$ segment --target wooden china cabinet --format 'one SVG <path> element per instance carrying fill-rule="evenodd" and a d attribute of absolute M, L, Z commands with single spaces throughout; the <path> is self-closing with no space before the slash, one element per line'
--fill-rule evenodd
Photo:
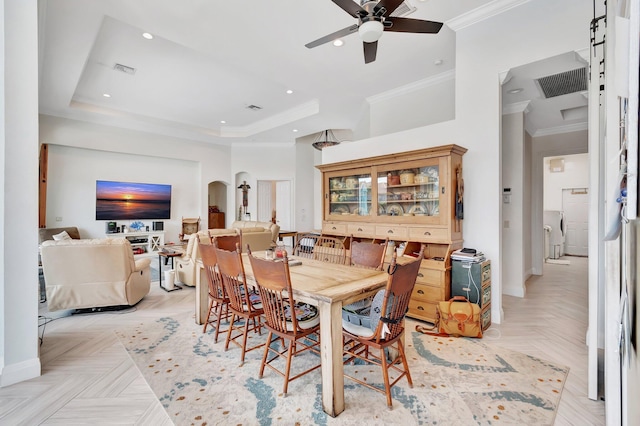
<path fill-rule="evenodd" d="M 456 218 L 456 195 L 458 188 L 457 176 L 462 176 L 462 157 L 466 149 L 455 144 L 317 166 L 323 176 L 323 234 L 344 237 L 352 235 L 357 238 L 369 240 L 383 240 L 388 237 L 397 247 L 403 246 L 405 255 L 415 255 L 419 250 L 420 244 L 425 243 L 426 249 L 407 315 L 424 321 L 435 322 L 437 301 L 450 299 L 451 252 L 462 247 L 462 220 Z"/>

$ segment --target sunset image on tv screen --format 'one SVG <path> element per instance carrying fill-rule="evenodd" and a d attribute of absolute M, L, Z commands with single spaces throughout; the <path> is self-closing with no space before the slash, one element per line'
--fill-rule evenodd
<path fill-rule="evenodd" d="M 171 185 L 106 181 L 96 181 L 96 220 L 127 220 L 150 219 L 170 219 Z"/>

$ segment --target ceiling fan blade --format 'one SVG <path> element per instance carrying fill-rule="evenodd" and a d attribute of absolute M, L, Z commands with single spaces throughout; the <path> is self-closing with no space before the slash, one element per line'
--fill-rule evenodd
<path fill-rule="evenodd" d="M 331 0 L 341 8 L 352 16 L 357 18 L 362 16 L 366 16 L 368 14 L 366 10 L 352 0 Z"/>
<path fill-rule="evenodd" d="M 405 0 L 381 0 L 374 8 L 374 14 L 376 14 L 381 8 L 385 8 L 387 12 L 386 14 L 387 16 L 394 12 L 400 5 Z"/>
<path fill-rule="evenodd" d="M 375 61 L 376 57 L 378 41 L 376 41 L 371 43 L 363 42 L 364 55 L 365 63 L 369 63 Z"/>
<path fill-rule="evenodd" d="M 443 25 L 443 23 L 439 22 L 398 17 L 386 17 L 384 22 L 392 22 L 391 26 L 385 26 L 383 31 L 399 32 L 422 33 L 438 33 Z"/>
<path fill-rule="evenodd" d="M 323 44 L 351 34 L 358 31 L 358 26 L 359 25 L 355 24 L 320 38 L 305 45 L 308 48 L 313 48 Z"/>

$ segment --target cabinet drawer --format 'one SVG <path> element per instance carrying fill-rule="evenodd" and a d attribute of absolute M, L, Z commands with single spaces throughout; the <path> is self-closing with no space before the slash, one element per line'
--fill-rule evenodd
<path fill-rule="evenodd" d="M 420 268 L 416 279 L 416 283 L 428 284 L 434 286 L 440 287 L 444 285 L 443 275 L 443 271 L 436 270 L 424 268 Z"/>
<path fill-rule="evenodd" d="M 412 227 L 408 229 L 408 234 L 409 240 L 413 241 L 424 242 L 443 241 L 447 241 L 450 237 L 448 230 L 444 228 L 418 227 Z"/>
<path fill-rule="evenodd" d="M 482 309 L 481 314 L 481 323 L 482 329 L 483 331 L 487 329 L 491 324 L 491 306 L 490 304 L 488 305 Z"/>
<path fill-rule="evenodd" d="M 396 226 L 380 225 L 375 227 L 376 237 L 381 238 L 388 238 L 393 241 L 406 239 L 407 235 L 407 228 L 402 226 Z"/>
<path fill-rule="evenodd" d="M 429 302 L 415 300 L 411 299 L 409 303 L 409 309 L 408 313 L 410 316 L 414 316 L 421 319 L 425 319 L 431 322 L 435 322 L 436 318 L 436 308 L 437 304 Z"/>
<path fill-rule="evenodd" d="M 347 226 L 346 224 L 324 223 L 323 224 L 322 229 L 322 233 L 324 234 L 335 235 L 346 235 Z"/>
<path fill-rule="evenodd" d="M 349 224 L 347 228 L 348 234 L 356 236 L 373 238 L 375 234 L 375 225 L 361 224 Z"/>
<path fill-rule="evenodd" d="M 485 287 L 483 287 L 482 292 L 482 297 L 480 306 L 483 307 L 488 305 L 491 301 L 491 287 L 492 286 L 488 285 Z"/>
<path fill-rule="evenodd" d="M 441 300 L 444 300 L 444 289 L 437 287 L 421 284 L 416 283 L 413 291 L 411 296 L 411 300 L 425 301 L 429 302 L 433 302 Z"/>
<path fill-rule="evenodd" d="M 489 260 L 484 262 L 483 262 L 481 266 L 481 280 L 484 287 L 484 283 L 490 281 L 491 277 L 491 264 Z"/>

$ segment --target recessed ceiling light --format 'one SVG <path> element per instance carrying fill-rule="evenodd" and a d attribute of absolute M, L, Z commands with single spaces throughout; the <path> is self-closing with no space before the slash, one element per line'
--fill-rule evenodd
<path fill-rule="evenodd" d="M 337 47 L 343 46 L 344 42 L 342 41 L 344 40 L 338 39 L 334 41 L 333 40 L 333 45 Z"/>
<path fill-rule="evenodd" d="M 103 93 L 103 97 L 109 98 L 112 96 L 108 93 Z"/>
<path fill-rule="evenodd" d="M 220 123 L 222 124 L 226 124 L 226 121 L 225 120 L 221 120 Z"/>
<path fill-rule="evenodd" d="M 522 92 L 523 90 L 523 88 L 517 88 L 509 90 L 508 89 L 508 93 L 512 94 L 516 94 Z"/>
<path fill-rule="evenodd" d="M 441 65 L 443 62 L 443 60 L 441 59 L 436 59 L 438 60 L 434 60 L 434 64 L 437 65 Z"/>
<path fill-rule="evenodd" d="M 293 90 L 290 90 L 290 89 L 285 92 L 288 94 L 292 94 L 293 92 Z"/>
<path fill-rule="evenodd" d="M 146 39 L 150 40 L 153 39 L 153 35 L 147 32 L 143 33 L 142 36 Z"/>
<path fill-rule="evenodd" d="M 295 132 L 299 132 L 298 131 L 297 129 L 293 129 L 294 134 Z"/>

